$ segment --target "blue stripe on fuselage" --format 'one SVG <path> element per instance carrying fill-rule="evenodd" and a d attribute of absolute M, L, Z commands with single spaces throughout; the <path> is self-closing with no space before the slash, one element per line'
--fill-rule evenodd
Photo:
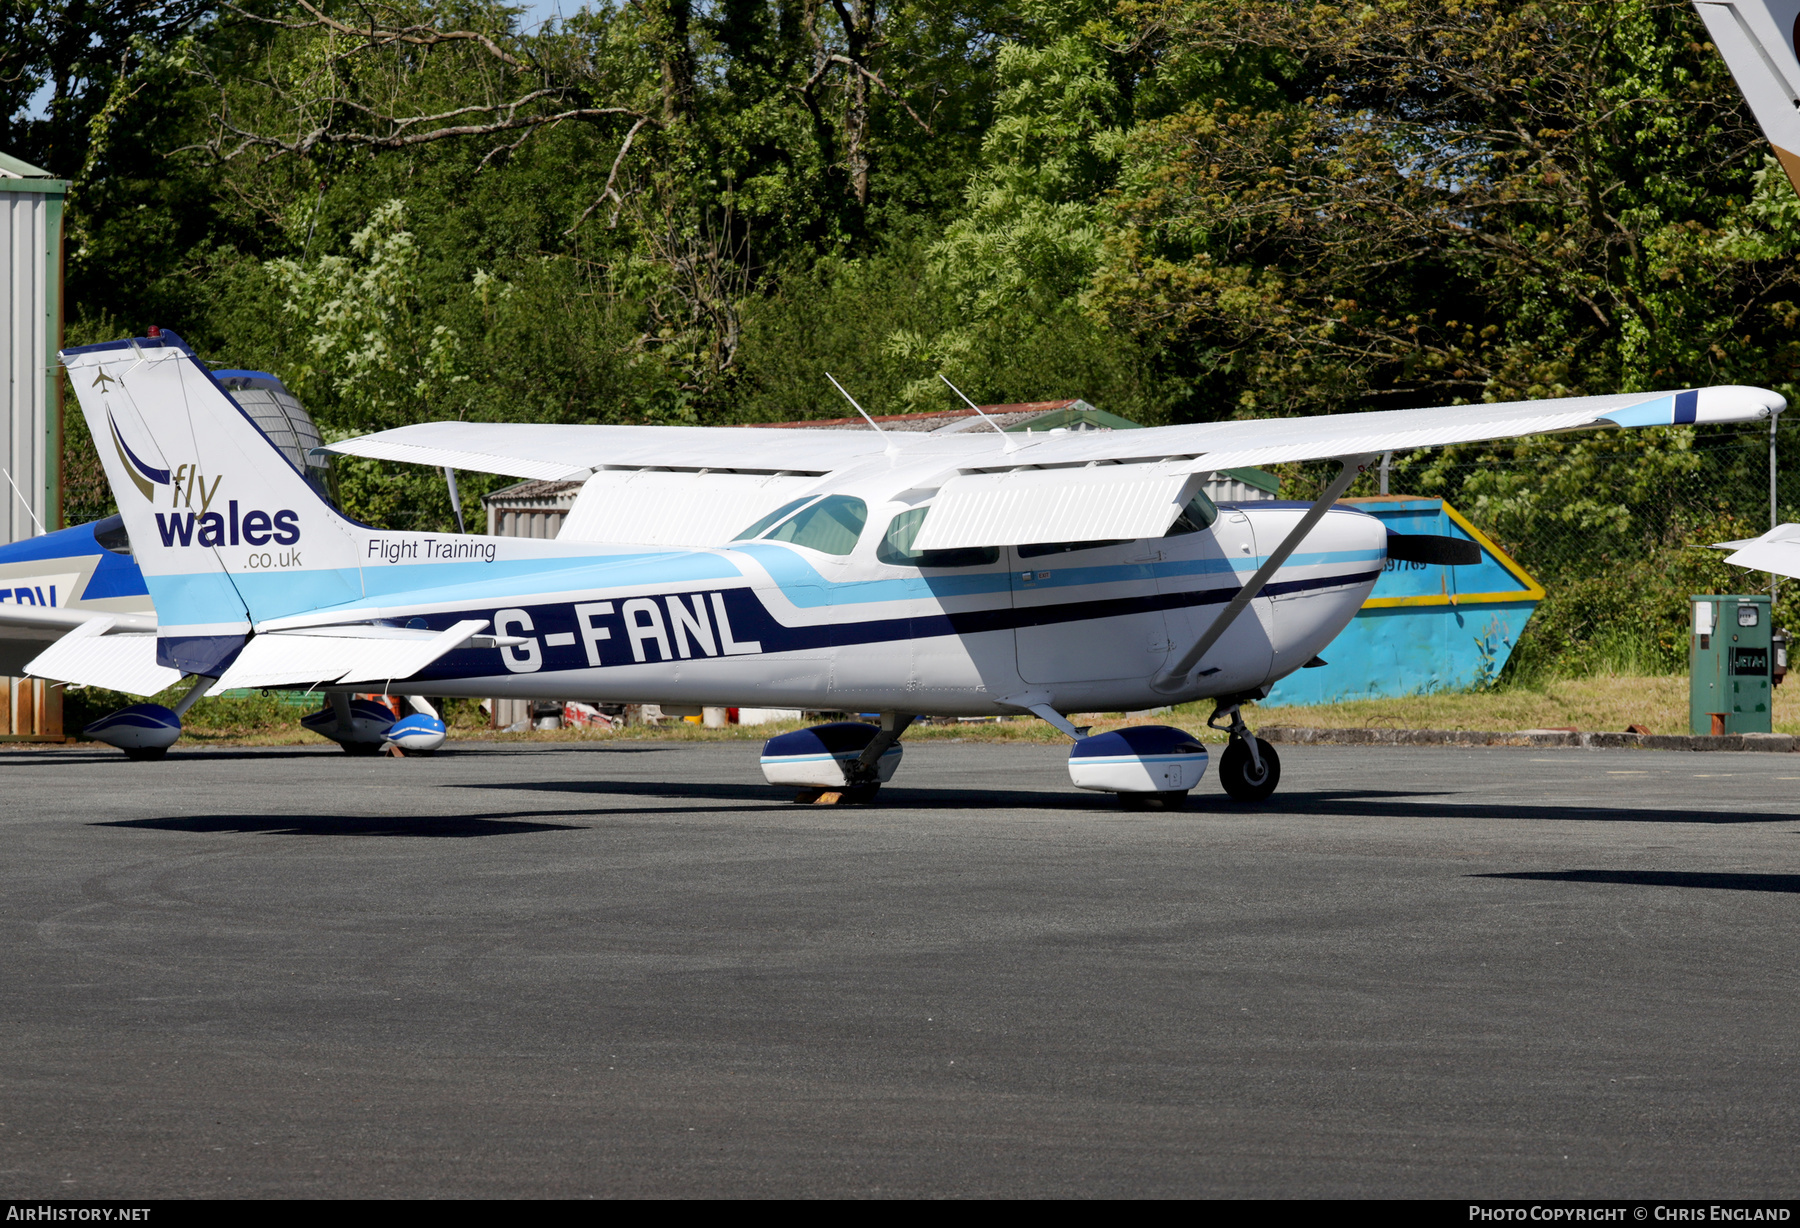
<path fill-rule="evenodd" d="M 789 627 L 778 621 L 750 587 L 688 591 L 679 596 L 711 613 L 713 593 L 725 604 L 731 636 L 740 643 L 755 642 L 762 654 L 799 651 L 980 633 L 1108 618 L 1151 611 L 1225 604 L 1239 589 L 1229 585 L 1203 590 L 1024 607 L 1015 606 L 887 619 L 858 619 Z M 578 625 L 572 601 L 520 605 L 529 618 L 541 663 L 539 670 L 514 672 L 550 673 L 591 668 L 583 628 Z M 674 647 L 675 658 L 664 657 L 657 639 L 641 635 L 637 654 L 624 619 L 624 599 L 613 599 L 611 614 L 590 617 L 591 624 L 607 633 L 594 644 L 599 667 L 651 663 L 680 658 L 680 646 Z M 497 654 L 511 651 L 516 662 L 529 655 L 529 650 L 464 648 L 447 655 L 416 677 L 426 680 L 490 676 L 507 672 Z M 1374 582 L 1379 570 L 1270 583 L 1264 591 L 1270 597 Z M 492 618 L 493 608 L 468 608 L 420 616 L 431 630 L 441 630 L 464 618 Z M 657 602 L 665 641 L 674 639 L 667 595 Z M 690 659 L 712 656 L 684 636 Z M 547 640 L 566 636 L 568 643 L 551 648 Z M 716 646 L 720 627 L 712 626 Z"/>

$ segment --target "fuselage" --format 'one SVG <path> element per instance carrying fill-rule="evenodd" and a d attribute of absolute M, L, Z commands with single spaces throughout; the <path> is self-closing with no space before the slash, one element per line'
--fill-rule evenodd
<path fill-rule="evenodd" d="M 1306 664 L 1347 625 L 1371 590 L 1386 558 L 1386 532 L 1379 520 L 1344 507 L 1328 513 L 1178 691 L 1153 689 L 1152 681 L 1192 643 L 1299 520 L 1305 504 L 1259 503 L 1222 506 L 1210 526 L 1150 540 L 995 547 L 894 563 L 895 520 L 929 503 L 898 498 L 869 501 L 860 533 L 842 529 L 819 550 L 801 540 L 750 540 L 715 549 L 632 551 L 555 559 L 555 569 L 505 573 L 514 539 L 436 538 L 430 542 L 493 543 L 495 550 L 462 559 L 443 559 L 444 545 L 406 544 L 420 535 L 375 533 L 364 550 L 364 589 L 390 595 L 263 623 L 266 631 L 357 618 L 437 631 L 469 617 L 491 620 L 494 634 L 520 641 L 502 648 L 461 648 L 391 689 L 399 693 L 775 707 L 977 715 L 1016 711 L 1021 694 L 1064 710 L 1126 710 L 1254 690 Z M 428 566 L 433 588 L 412 588 L 398 573 Z M 572 552 L 577 543 L 530 543 Z"/>

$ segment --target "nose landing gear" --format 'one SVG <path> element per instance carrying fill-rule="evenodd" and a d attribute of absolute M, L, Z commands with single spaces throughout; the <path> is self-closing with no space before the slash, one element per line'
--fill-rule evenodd
<path fill-rule="evenodd" d="M 1218 773 L 1221 784 L 1234 800 L 1245 803 L 1257 803 L 1267 800 L 1277 788 L 1281 773 L 1279 757 L 1270 743 L 1254 736 L 1243 720 L 1239 703 L 1221 701 L 1208 723 L 1208 727 L 1226 732 L 1229 738 L 1227 748 L 1220 758 Z"/>

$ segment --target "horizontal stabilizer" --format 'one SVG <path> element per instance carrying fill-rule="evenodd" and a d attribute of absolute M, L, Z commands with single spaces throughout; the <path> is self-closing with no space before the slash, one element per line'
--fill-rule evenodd
<path fill-rule="evenodd" d="M 464 620 L 438 633 L 382 627 L 332 627 L 310 632 L 268 632 L 254 636 L 209 692 L 212 696 L 234 688 L 300 687 L 367 682 L 391 683 L 411 677 L 447 653 L 467 643 L 488 620 Z"/>
<path fill-rule="evenodd" d="M 1153 538 L 1163 536 L 1201 480 L 1198 475 L 1146 465 L 1112 465 L 960 475 L 945 482 L 915 541 L 915 550 L 935 550 L 1023 544 L 1038 542 Z"/>
<path fill-rule="evenodd" d="M 1477 565 L 1483 560 L 1480 545 L 1471 540 L 1445 535 L 1389 533 L 1387 541 L 1387 556 L 1396 561 L 1434 565 L 1460 566 Z"/>
<path fill-rule="evenodd" d="M 53 606 L 16 605 L 9 603 L 0 605 L 0 627 L 23 627 L 54 630 L 59 629 L 71 630 L 85 625 L 101 617 L 110 618 L 109 628 L 111 632 L 130 631 L 155 631 L 158 623 L 153 615 L 126 614 L 102 614 L 96 611 Z"/>
<path fill-rule="evenodd" d="M 182 671 L 157 664 L 157 637 L 153 634 L 107 634 L 118 615 L 92 617 L 33 659 L 26 667 L 29 675 L 79 686 L 92 686 L 143 696 L 155 695 L 182 679 Z"/>

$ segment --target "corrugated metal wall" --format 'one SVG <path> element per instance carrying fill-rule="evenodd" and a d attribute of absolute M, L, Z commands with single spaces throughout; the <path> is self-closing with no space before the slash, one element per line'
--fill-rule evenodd
<path fill-rule="evenodd" d="M 7 428 L 0 435 L 0 490 L 6 505 L 0 526 L 7 542 L 20 540 L 58 527 L 59 477 L 56 350 L 60 337 L 60 258 L 62 195 L 40 190 L 8 190 L 21 181 L 0 178 L 0 281 L 8 290 L 0 304 L 0 363 L 7 377 Z"/>
<path fill-rule="evenodd" d="M 65 184 L 24 163 L 0 153 L 0 284 L 7 288 L 0 300 L 0 367 L 6 380 L 6 419 L 0 434 L 0 499 L 5 503 L 0 526 L 5 541 L 16 541 L 61 528 L 61 430 L 58 393 L 61 379 L 56 353 L 61 341 L 61 245 Z M 0 677 L 0 741 L 62 741 L 62 688 L 39 680 Z"/>

